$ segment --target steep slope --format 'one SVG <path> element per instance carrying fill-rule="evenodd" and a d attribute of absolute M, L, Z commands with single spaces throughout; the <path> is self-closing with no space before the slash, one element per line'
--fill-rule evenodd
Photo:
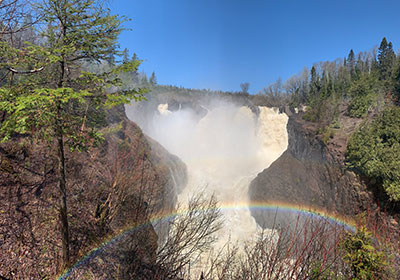
<path fill-rule="evenodd" d="M 72 258 L 74 263 L 109 237 L 114 236 L 136 224 L 145 224 L 150 213 L 163 211 L 167 211 L 175 206 L 178 190 L 182 188 L 186 182 L 186 167 L 178 158 L 170 154 L 153 140 L 145 136 L 138 126 L 123 116 L 111 118 L 112 124 L 104 129 L 106 140 L 100 147 L 93 149 L 88 153 L 67 153 L 68 200 Z M 59 268 L 61 255 L 60 238 L 57 221 L 57 204 L 58 190 L 51 158 L 52 148 L 39 143 L 30 143 L 27 139 L 19 138 L 12 144 L 2 144 L 0 148 L 1 163 L 0 184 L 0 275 L 6 279 L 40 279 L 55 276 Z M 125 234 L 124 238 L 114 242 L 110 248 L 93 262 L 84 263 L 87 267 L 74 275 L 73 279 L 89 276 L 99 279 L 130 279 L 136 275 L 145 275 L 155 269 L 151 265 L 154 261 L 158 236 L 150 224 L 130 233 Z"/>
<path fill-rule="evenodd" d="M 264 203 L 279 202 L 302 206 L 311 209 L 320 209 L 341 216 L 352 216 L 363 211 L 377 209 L 377 205 L 374 203 L 372 194 L 356 174 L 344 168 L 343 163 L 343 149 L 337 149 L 332 140 L 328 148 L 316 134 L 316 128 L 310 123 L 303 120 L 300 114 L 291 114 L 287 126 L 289 138 L 288 148 L 279 159 L 257 176 L 250 185 L 249 194 L 251 200 Z M 271 218 L 254 211 L 253 214 L 260 225 L 268 226 L 271 222 Z M 346 139 L 342 139 L 341 145 L 346 145 Z M 290 221 L 278 221 L 284 224 L 290 223 Z"/>

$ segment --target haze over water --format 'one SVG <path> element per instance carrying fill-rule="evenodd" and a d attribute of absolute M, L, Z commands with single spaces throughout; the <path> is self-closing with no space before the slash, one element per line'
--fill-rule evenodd
<path fill-rule="evenodd" d="M 202 192 L 207 196 L 215 195 L 220 205 L 231 205 L 230 210 L 223 210 L 223 227 L 218 233 L 218 240 L 214 249 L 218 250 L 229 240 L 235 244 L 240 244 L 254 237 L 257 231 L 258 227 L 248 208 L 242 206 L 248 204 L 248 186 L 257 174 L 266 168 L 286 150 L 288 142 L 286 126 L 288 119 L 287 114 L 280 114 L 276 108 L 259 107 L 259 114 L 254 113 L 247 107 L 239 107 L 225 103 L 220 103 L 208 110 L 206 115 L 201 118 L 192 110 L 168 111 L 168 104 L 160 104 L 152 119 L 145 126 L 145 132 L 164 146 L 169 152 L 178 156 L 187 165 L 189 181 L 186 187 L 178 197 L 178 202 L 185 206 L 189 199 L 196 194 Z"/>

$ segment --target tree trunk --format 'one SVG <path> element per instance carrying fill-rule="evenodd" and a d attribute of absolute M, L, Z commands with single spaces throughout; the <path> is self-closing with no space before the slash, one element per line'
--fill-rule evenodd
<path fill-rule="evenodd" d="M 56 130 L 58 151 L 59 167 L 59 186 L 60 192 L 59 211 L 62 240 L 62 268 L 63 270 L 68 268 L 70 264 L 70 245 L 69 228 L 67 206 L 66 174 L 65 158 L 64 143 L 64 139 L 63 122 L 62 115 L 63 109 L 60 100 L 58 100 Z M 65 61 L 65 56 L 60 62 L 60 75 L 58 83 L 58 88 L 64 87 L 65 71 L 66 64 Z M 61 21 L 62 27 L 62 36 L 64 39 L 66 32 L 66 28 L 65 24 Z"/>
<path fill-rule="evenodd" d="M 59 211 L 59 215 L 61 231 L 62 239 L 62 269 L 66 269 L 70 263 L 70 252 L 69 248 L 70 246 L 69 229 L 67 211 L 67 201 L 66 178 L 65 158 L 64 147 L 64 140 L 61 126 L 58 128 L 57 137 L 58 154 L 59 164 L 58 168 L 59 174 L 59 188 L 60 192 Z"/>

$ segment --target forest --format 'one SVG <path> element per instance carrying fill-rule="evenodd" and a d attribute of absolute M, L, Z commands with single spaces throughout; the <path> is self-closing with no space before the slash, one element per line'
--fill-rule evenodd
<path fill-rule="evenodd" d="M 400 54 L 396 54 L 392 43 L 384 37 L 377 48 L 357 54 L 352 50 L 342 59 L 317 63 L 284 81 L 278 80 L 255 95 L 248 94 L 250 83 L 240 83 L 240 91 L 228 92 L 159 85 L 154 71 L 149 78 L 138 69 L 142 61 L 132 50 L 120 50 L 118 40 L 128 18 L 111 14 L 104 1 L 90 0 L 0 0 L 0 205 L 0 279 L 58 279 L 88 252 L 127 226 L 124 222 L 139 224 L 150 220 L 153 211 L 160 211 L 160 197 L 166 196 L 166 161 L 172 162 L 179 170 L 181 163 L 144 136 L 140 129 L 127 122 L 123 105 L 138 102 L 139 106 L 150 96 L 163 102 L 171 95 L 182 104 L 212 95 L 248 106 L 278 107 L 289 112 L 301 111 L 302 121 L 316 125 L 315 134 L 327 146 L 343 127 L 341 114 L 360 124 L 350 137 L 345 154 L 345 167 L 372 182 L 383 201 L 396 214 L 400 201 Z M 283 231 L 281 241 L 273 245 L 274 237 L 262 236 L 241 255 L 234 248 L 212 260 L 199 279 L 398 279 L 399 245 L 385 234 L 387 243 L 373 236 L 364 224 L 355 234 L 347 233 L 331 243 L 323 226 L 319 225 L 310 233 L 295 237 Z M 172 235 L 167 237 L 164 245 L 157 249 L 157 237 L 152 226 L 145 227 L 129 241 L 134 253 L 123 259 L 128 263 L 126 271 L 113 263 L 116 273 L 102 277 L 81 274 L 79 279 L 186 279 L 188 261 L 213 244 L 212 234 L 220 228 L 220 216 L 216 200 L 207 201 L 199 197 L 193 199 L 185 216 L 171 223 Z M 91 269 L 104 270 L 104 262 Z M 129 180 L 133 181 L 136 189 L 130 191 Z M 129 207 L 129 216 L 119 207 Z M 296 261 L 285 261 L 289 257 Z"/>

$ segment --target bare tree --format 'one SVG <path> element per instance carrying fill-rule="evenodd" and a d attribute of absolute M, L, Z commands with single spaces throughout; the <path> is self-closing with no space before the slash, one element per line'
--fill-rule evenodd
<path fill-rule="evenodd" d="M 310 218 L 305 220 L 299 216 L 294 227 L 279 228 L 274 226 L 272 229 L 260 231 L 256 242 L 247 242 L 242 249 L 227 243 L 224 248 L 209 261 L 202 275 L 204 279 L 214 279 L 223 280 L 227 279 L 244 280 L 252 280 L 267 279 L 271 280 L 292 279 L 338 279 L 334 277 L 346 275 L 348 268 L 341 258 L 342 256 L 339 249 L 339 243 L 344 231 L 342 227 L 330 223 L 326 220 L 320 220 L 316 221 Z"/>
<path fill-rule="evenodd" d="M 277 107 L 281 107 L 287 104 L 288 99 L 288 95 L 285 90 L 281 78 L 278 78 L 278 79 L 275 83 L 271 84 L 263 89 L 256 95 L 257 99 L 261 100 L 264 99 L 260 105 L 267 106 Z M 260 103 L 259 101 L 257 102 L 256 100 L 256 104 Z"/>
<path fill-rule="evenodd" d="M 157 261 L 157 265 L 166 272 L 165 276 L 169 278 L 174 278 L 180 276 L 188 275 L 190 263 L 196 262 L 199 258 L 201 254 L 208 250 L 216 239 L 214 234 L 221 228 L 222 224 L 221 215 L 220 211 L 217 207 L 217 200 L 212 196 L 208 201 L 203 195 L 199 195 L 192 198 L 189 202 L 187 208 L 181 208 L 183 214 L 178 215 L 171 221 L 170 228 L 170 232 L 164 244 L 162 244 L 158 251 Z"/>
<path fill-rule="evenodd" d="M 267 87 L 262 90 L 264 94 L 265 94 L 272 97 L 278 97 L 283 95 L 282 80 L 281 78 L 278 78 L 276 82 L 272 84 L 271 84 Z"/>
<path fill-rule="evenodd" d="M 249 87 L 250 87 L 250 83 L 246 82 L 243 83 L 242 84 L 241 82 L 240 87 L 243 93 L 248 93 Z"/>
<path fill-rule="evenodd" d="M 11 35 L 22 31 L 36 23 L 38 21 L 35 19 L 26 21 L 26 17 L 30 15 L 30 4 L 28 0 L 0 0 L 0 41 L 6 35 Z"/>

